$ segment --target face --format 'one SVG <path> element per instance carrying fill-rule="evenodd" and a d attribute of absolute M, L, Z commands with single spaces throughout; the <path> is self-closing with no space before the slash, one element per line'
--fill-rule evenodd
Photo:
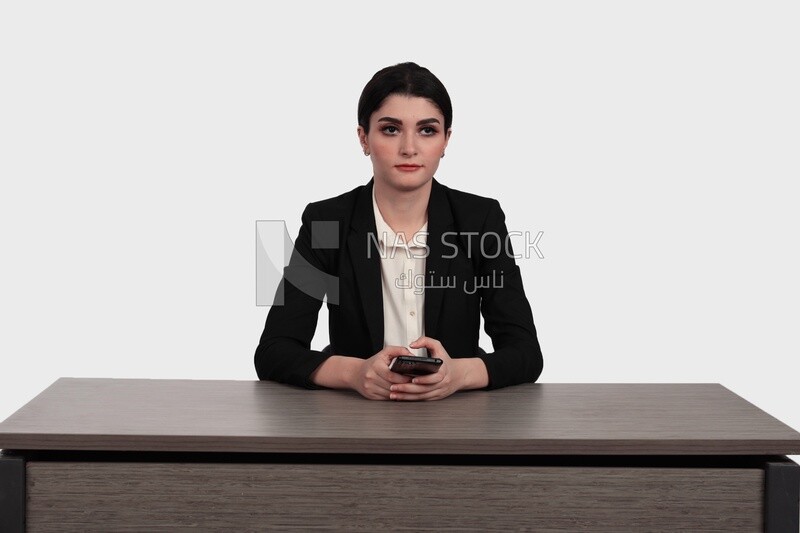
<path fill-rule="evenodd" d="M 427 99 L 420 97 L 394 94 L 386 98 L 381 106 L 370 116 L 370 130 L 367 135 L 360 125 L 357 129 L 363 150 L 370 152 L 375 180 L 384 184 L 397 191 L 413 191 L 429 184 L 437 169 L 448 142 L 450 131 L 444 131 L 444 118 L 437 106 Z"/>

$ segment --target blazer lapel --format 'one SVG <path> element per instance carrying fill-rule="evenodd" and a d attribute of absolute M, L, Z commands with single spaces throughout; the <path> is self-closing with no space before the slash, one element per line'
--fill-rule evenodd
<path fill-rule="evenodd" d="M 377 233 L 372 202 L 372 194 L 373 180 L 362 189 L 356 201 L 348 241 L 348 248 L 354 269 L 355 279 L 373 347 L 376 352 L 384 347 L 383 307 L 380 261 L 380 250 L 377 244 Z"/>
<path fill-rule="evenodd" d="M 433 179 L 428 208 L 428 238 L 429 254 L 426 260 L 426 284 L 424 309 L 425 335 L 434 338 L 438 338 L 437 326 L 448 277 L 450 260 L 442 256 L 452 254 L 452 247 L 446 248 L 442 241 L 444 232 L 453 231 L 453 220 L 451 208 L 443 187 L 439 182 Z M 447 242 L 452 243 L 456 242 L 455 236 L 449 236 Z"/>

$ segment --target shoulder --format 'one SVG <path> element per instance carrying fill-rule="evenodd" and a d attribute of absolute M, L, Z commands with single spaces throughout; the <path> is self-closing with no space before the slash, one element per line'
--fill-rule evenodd
<path fill-rule="evenodd" d="M 304 211 L 303 218 L 313 220 L 338 220 L 342 221 L 350 217 L 359 198 L 366 194 L 369 184 L 358 186 L 351 190 L 337 196 L 309 203 Z"/>
<path fill-rule="evenodd" d="M 439 183 L 438 185 L 446 199 L 456 225 L 464 227 L 483 227 L 488 220 L 505 219 L 504 215 L 498 200 L 494 198 L 482 196 L 452 188 Z"/>
<path fill-rule="evenodd" d="M 449 187 L 440 183 L 439 185 L 447 196 L 453 208 L 474 209 L 485 209 L 499 205 L 498 200 L 490 197 L 486 197 L 459 190 Z"/>

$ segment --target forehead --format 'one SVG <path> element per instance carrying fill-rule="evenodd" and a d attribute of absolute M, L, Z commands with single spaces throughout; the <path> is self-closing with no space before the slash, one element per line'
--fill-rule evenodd
<path fill-rule="evenodd" d="M 430 118 L 436 118 L 443 123 L 444 119 L 443 115 L 437 106 L 427 99 L 422 97 L 394 94 L 387 97 L 376 111 L 372 115 L 370 121 L 376 121 L 383 117 L 387 116 L 403 120 L 414 121 Z"/>

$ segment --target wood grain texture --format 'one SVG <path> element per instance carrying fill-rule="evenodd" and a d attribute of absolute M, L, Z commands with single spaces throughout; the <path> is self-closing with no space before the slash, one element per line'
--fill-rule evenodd
<path fill-rule="evenodd" d="M 179 531 L 197 528 L 206 531 L 255 531 L 304 530 L 367 531 L 397 530 L 412 531 L 638 531 L 747 532 L 762 531 L 764 472 L 759 469 L 481 467 L 370 465 L 115 463 L 87 463 L 31 462 L 28 466 L 28 532 L 57 531 Z"/>
<path fill-rule="evenodd" d="M 800 454 L 800 434 L 719 384 L 527 384 L 494 391 L 461 392 L 442 401 L 417 403 L 369 401 L 350 391 L 306 390 L 271 382 L 245 381 L 102 379 L 61 378 L 0 425 L 0 447 L 12 449 L 234 452 L 510 454 L 636 455 L 683 454 L 777 455 Z"/>

